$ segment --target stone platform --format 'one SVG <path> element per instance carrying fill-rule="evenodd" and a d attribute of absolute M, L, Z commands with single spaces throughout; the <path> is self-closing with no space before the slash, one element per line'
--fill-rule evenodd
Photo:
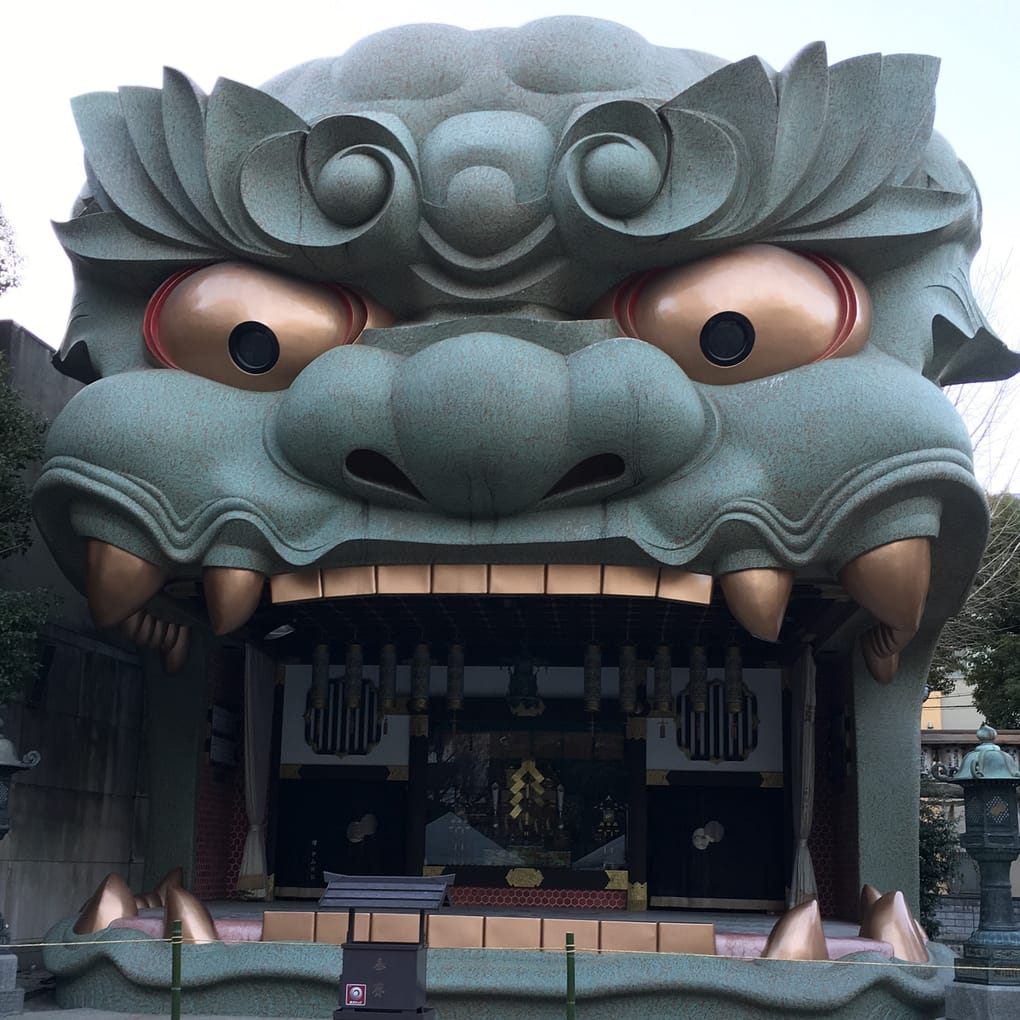
<path fill-rule="evenodd" d="M 728 946 L 761 944 L 776 919 L 769 915 L 711 915 L 711 921 L 745 931 L 717 931 L 717 955 L 668 952 L 577 952 L 577 1008 L 587 1020 L 654 1017 L 745 1020 L 796 1016 L 800 1018 L 852 1018 L 885 1015 L 907 1018 L 931 1018 L 943 1012 L 945 982 L 952 979 L 952 955 L 943 947 L 932 944 L 929 965 L 893 961 L 872 947 L 834 961 L 798 962 L 719 954 Z M 273 942 L 245 940 L 183 947 L 184 1013 L 232 1016 L 330 1017 L 335 1006 L 343 951 L 339 945 L 320 942 Z M 429 1002 L 442 1020 L 561 1020 L 564 1008 L 565 961 L 563 952 L 550 949 L 430 948 L 428 968 Z M 109 928 L 91 935 L 75 936 L 70 918 L 51 929 L 45 954 L 45 966 L 57 976 L 56 1002 L 63 1008 L 99 1008 L 164 1015 L 169 1008 L 170 945 L 137 928 Z M 255 930 L 265 903 L 212 905 L 217 925 Z M 704 922 L 705 914 L 655 911 L 631 916 L 637 925 Z M 831 947 L 856 933 L 856 926 L 830 921 L 826 925 Z M 620 911 L 570 918 L 579 929 L 593 920 L 620 922 Z M 311 904 L 273 904 L 291 909 Z"/>

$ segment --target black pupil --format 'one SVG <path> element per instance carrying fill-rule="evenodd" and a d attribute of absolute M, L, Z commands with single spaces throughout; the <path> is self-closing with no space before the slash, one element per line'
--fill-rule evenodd
<path fill-rule="evenodd" d="M 713 316 L 705 323 L 700 335 L 701 350 L 707 359 L 714 364 L 727 367 L 738 364 L 750 354 L 754 344 L 755 334 L 753 325 L 744 315 L 734 311 L 724 311 Z"/>
<path fill-rule="evenodd" d="M 273 331 L 263 323 L 252 321 L 239 323 L 231 332 L 228 341 L 229 353 L 235 364 L 243 371 L 253 374 L 259 374 L 267 372 L 277 363 L 280 351 L 279 343 Z"/>

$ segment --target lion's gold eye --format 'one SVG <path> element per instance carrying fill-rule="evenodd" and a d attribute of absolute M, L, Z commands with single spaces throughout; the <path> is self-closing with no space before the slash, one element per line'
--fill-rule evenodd
<path fill-rule="evenodd" d="M 714 384 L 736 383 L 769 376 L 827 358 L 847 356 L 863 348 L 871 329 L 871 305 L 864 283 L 849 270 L 825 256 L 790 251 L 769 245 L 753 245 L 673 269 L 651 271 L 628 280 L 594 313 L 612 316 L 627 335 L 649 342 L 667 353 L 696 381 Z"/>
<path fill-rule="evenodd" d="M 337 285 L 309 283 L 248 264 L 224 263 L 175 274 L 160 287 L 150 301 L 145 314 L 144 331 L 146 346 L 160 363 L 239 388 L 266 391 L 286 389 L 298 374 L 327 349 L 355 342 L 366 325 L 385 325 L 389 318 L 360 295 Z"/>

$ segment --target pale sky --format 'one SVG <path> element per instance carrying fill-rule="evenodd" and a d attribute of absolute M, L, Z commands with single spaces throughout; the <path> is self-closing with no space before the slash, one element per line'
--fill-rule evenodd
<path fill-rule="evenodd" d="M 160 85 L 163 65 L 178 67 L 208 91 L 219 75 L 255 85 L 304 60 L 340 53 L 366 34 L 406 22 L 437 21 L 472 28 L 515 25 L 553 14 L 580 14 L 620 21 L 657 44 L 699 49 L 734 60 L 754 53 L 780 68 L 805 44 L 820 39 L 828 43 L 830 62 L 869 52 L 919 52 L 942 57 L 935 123 L 976 176 L 984 204 L 984 243 L 972 274 L 976 287 L 1008 270 L 990 310 L 993 323 L 1012 348 L 1020 348 L 1020 254 L 1013 255 L 1020 226 L 1020 197 L 1016 182 L 1020 165 L 1020 72 L 1015 61 L 1020 37 L 1020 2 L 1013 0 L 860 0 L 838 3 L 827 0 L 629 0 L 612 4 L 599 0 L 519 0 L 513 2 L 438 0 L 429 3 L 383 0 L 361 3 L 294 0 L 284 3 L 179 0 L 166 4 L 97 0 L 72 3 L 23 0 L 7 5 L 2 17 L 3 47 L 0 67 L 0 203 L 13 226 L 24 263 L 21 286 L 0 299 L 0 318 L 14 318 L 55 347 L 61 339 L 70 301 L 71 277 L 67 261 L 53 236 L 49 220 L 65 218 L 82 181 L 81 151 L 68 102 L 75 94 L 127 85 Z M 1020 453 L 1009 454 L 1009 433 L 1020 420 L 1020 388 L 1013 386 L 1013 415 L 1005 415 L 997 428 L 998 449 L 1005 447 L 1011 475 Z M 994 487 L 1009 483 L 1000 455 L 988 453 L 977 474 Z"/>

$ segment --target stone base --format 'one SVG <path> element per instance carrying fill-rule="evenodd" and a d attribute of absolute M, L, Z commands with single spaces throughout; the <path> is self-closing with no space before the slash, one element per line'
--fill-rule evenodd
<path fill-rule="evenodd" d="M 25 991 L 21 988 L 12 988 L 14 989 L 0 990 L 0 1016 L 19 1014 L 23 1012 Z"/>
<path fill-rule="evenodd" d="M 16 986 L 18 959 L 11 951 L 0 951 L 0 1016 L 23 1013 L 25 990 Z"/>
<path fill-rule="evenodd" d="M 0 950 L 0 991 L 10 990 L 16 988 L 16 981 L 18 966 L 18 959 L 16 955 L 11 952 Z"/>
<path fill-rule="evenodd" d="M 420 1011 L 405 1010 L 397 1011 L 379 1011 L 357 1007 L 346 1009 L 339 1009 L 334 1011 L 334 1020 L 345 1020 L 356 1017 L 369 1020 L 409 1020 L 438 1020 L 438 1015 L 434 1009 L 426 1008 Z"/>
<path fill-rule="evenodd" d="M 946 986 L 946 999 L 945 1020 L 1016 1020 L 1020 1015 L 1020 987 L 1011 986 L 979 985 L 954 982 Z"/>

